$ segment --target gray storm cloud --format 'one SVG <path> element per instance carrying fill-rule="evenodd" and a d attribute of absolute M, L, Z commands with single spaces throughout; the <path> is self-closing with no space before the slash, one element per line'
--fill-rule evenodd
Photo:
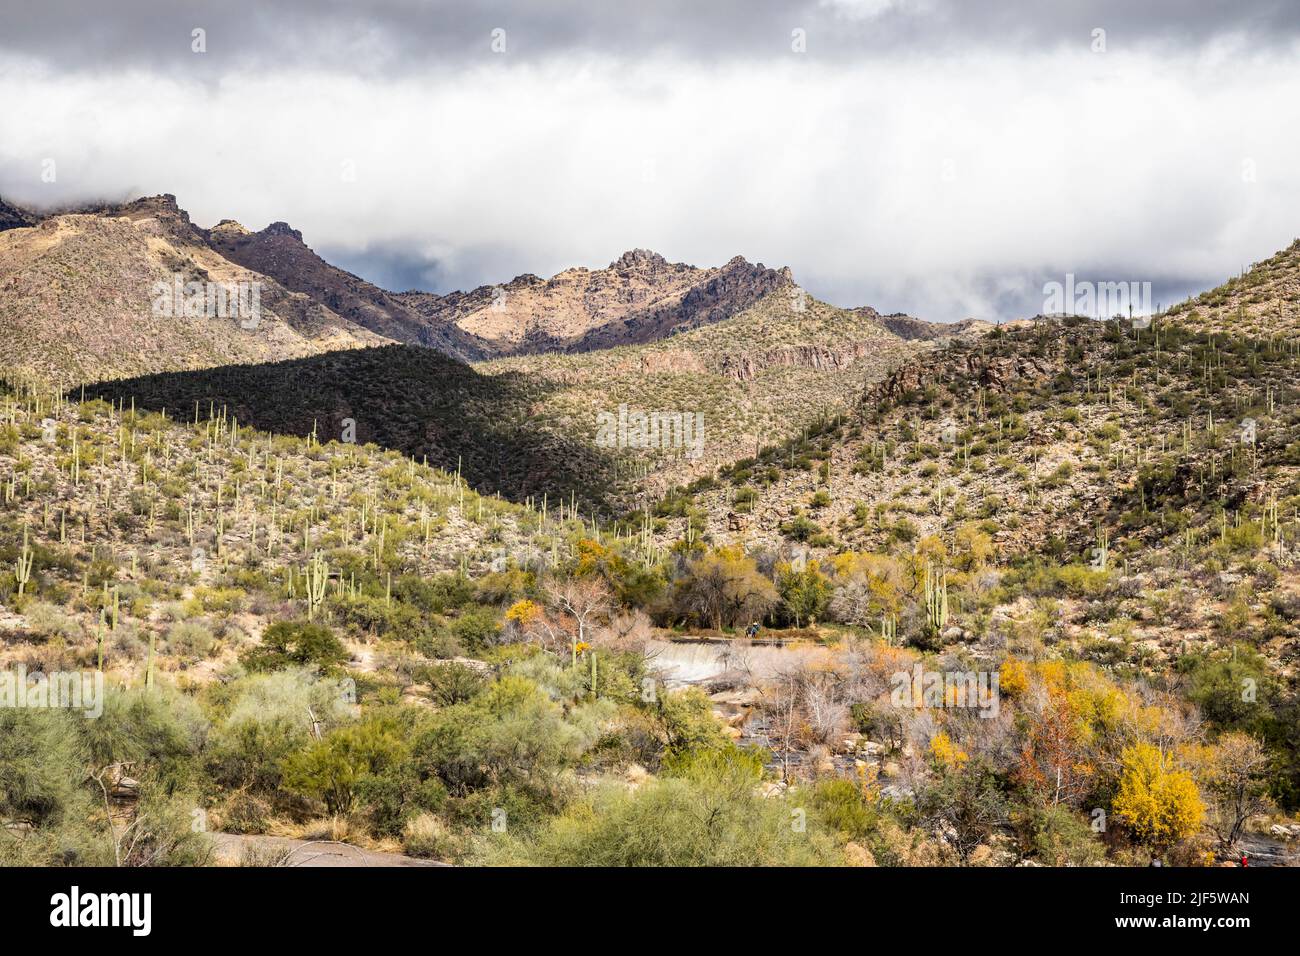
<path fill-rule="evenodd" d="M 111 7 L 54 1 L 0 15 L 0 195 L 37 205 L 172 191 L 201 225 L 232 217 L 252 228 L 287 219 L 325 256 L 391 287 L 462 288 L 575 265 L 602 266 L 632 246 L 652 247 L 673 259 L 716 265 L 739 253 L 770 265 L 790 265 L 810 292 L 842 305 L 865 304 L 941 319 L 1014 317 L 1042 308 L 1042 285 L 1070 273 L 1100 281 L 1151 281 L 1162 302 L 1200 290 L 1289 243 L 1300 230 L 1294 160 L 1300 143 L 1296 5 L 1280 3 L 979 3 L 932 0 L 825 0 L 809 3 L 659 3 L 636 10 L 609 3 L 194 3 L 165 6 L 120 0 Z M 202 28 L 207 52 L 193 53 L 192 30 Z M 492 50 L 494 29 L 504 29 L 504 50 Z"/>
<path fill-rule="evenodd" d="M 486 46 L 488 33 L 498 26 L 513 34 L 516 54 L 535 58 L 583 50 L 621 57 L 670 52 L 708 59 L 761 58 L 783 49 L 793 28 L 803 28 L 820 54 L 851 58 L 908 48 L 932 52 L 981 46 L 1019 51 L 1070 44 L 1099 27 L 1124 44 L 1157 42 L 1186 47 L 1233 35 L 1248 37 L 1253 44 L 1286 45 L 1300 33 L 1300 6 L 1285 0 L 1089 0 L 794 0 L 661 0 L 637 4 L 610 3 L 605 0 L 372 0 L 363 4 L 338 0 L 183 0 L 162 5 L 152 0 L 45 0 L 35 4 L 11 4 L 0 16 L 0 49 L 56 61 L 64 69 L 177 65 L 186 61 L 192 28 L 204 28 L 213 42 L 204 69 L 236 65 L 261 69 L 306 64 L 353 72 L 427 68 L 431 62 L 473 61 Z"/>

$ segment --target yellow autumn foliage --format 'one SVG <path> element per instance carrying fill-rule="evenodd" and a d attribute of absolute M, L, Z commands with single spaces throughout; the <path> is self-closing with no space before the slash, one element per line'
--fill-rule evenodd
<path fill-rule="evenodd" d="M 1029 668 L 1024 661 L 1014 658 L 1006 658 L 999 669 L 999 691 L 1013 698 L 1024 694 L 1029 688 Z"/>
<path fill-rule="evenodd" d="M 1191 774 L 1175 766 L 1174 761 L 1152 744 L 1138 743 L 1125 748 L 1121 756 L 1121 771 L 1118 791 L 1113 804 L 1113 813 L 1130 828 L 1138 839 L 1154 847 L 1167 847 L 1195 835 L 1199 830 L 1205 814 L 1205 807 Z"/>
<path fill-rule="evenodd" d="M 969 755 L 956 744 L 952 740 L 946 732 L 940 732 L 933 737 L 930 742 L 931 755 L 937 764 L 946 769 L 958 768 L 969 760 Z"/>
<path fill-rule="evenodd" d="M 505 616 L 507 620 L 517 624 L 522 628 L 528 627 L 542 612 L 541 606 L 535 602 L 527 599 L 523 599 L 514 603 L 506 612 Z"/>

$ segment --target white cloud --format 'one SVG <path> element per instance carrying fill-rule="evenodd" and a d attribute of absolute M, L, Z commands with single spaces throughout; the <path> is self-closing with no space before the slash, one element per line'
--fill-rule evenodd
<path fill-rule="evenodd" d="M 1170 287 L 1212 283 L 1286 244 L 1300 229 L 1300 205 L 1293 160 L 1300 146 L 1300 85 L 1291 51 L 1226 58 L 1213 50 L 1179 55 L 1127 52 L 1112 39 L 1109 54 L 1057 49 L 1001 55 L 985 50 L 943 60 L 908 54 L 853 63 L 819 61 L 812 53 L 708 65 L 660 54 L 632 60 L 568 54 L 527 62 L 486 55 L 478 65 L 377 77 L 298 71 L 250 72 L 203 84 L 149 72 L 55 73 L 30 61 L 0 60 L 0 192 L 27 201 L 170 191 L 203 226 L 229 216 L 254 229 L 280 218 L 291 222 L 315 248 L 344 256 L 377 245 L 441 261 L 440 281 L 463 288 L 529 271 L 545 275 L 571 265 L 602 266 L 629 247 L 644 246 L 696 264 L 719 264 L 737 253 L 773 265 L 790 264 L 807 289 L 842 305 L 867 303 L 933 318 L 1002 317 L 1039 307 L 1042 283 L 1065 274 L 1154 281 Z M 40 162 L 50 156 L 58 162 L 59 182 L 40 183 Z M 1242 181 L 1245 161 L 1254 162 L 1256 181 Z M 346 161 L 355 163 L 355 183 L 341 176 Z"/>
<path fill-rule="evenodd" d="M 835 13 L 853 20 L 871 20 L 891 12 L 925 13 L 933 10 L 933 5 L 925 0 L 819 0 L 819 6 L 830 10 Z"/>

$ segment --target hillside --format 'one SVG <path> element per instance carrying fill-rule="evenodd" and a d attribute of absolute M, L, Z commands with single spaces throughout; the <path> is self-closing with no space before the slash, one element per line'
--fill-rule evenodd
<path fill-rule="evenodd" d="M 214 406 L 244 424 L 279 434 L 341 441 L 352 420 L 349 435 L 357 444 L 371 443 L 461 475 L 471 486 L 486 494 L 498 493 L 517 501 L 549 494 L 554 501 L 575 495 L 588 506 L 603 499 L 613 472 L 607 454 L 580 436 L 540 426 L 536 410 L 550 401 L 548 383 L 517 374 L 487 376 L 432 349 L 402 345 L 346 350 L 284 362 L 234 365 L 193 372 L 165 373 L 86 386 L 85 395 L 191 417 L 196 404 L 202 415 Z"/>
<path fill-rule="evenodd" d="M 141 200 L 100 213 L 53 214 L 42 218 L 37 225 L 0 231 L 0 366 L 69 383 L 167 370 L 195 369 L 239 362 L 261 362 L 383 343 L 384 339 L 264 276 L 234 264 L 213 251 L 169 195 Z M 208 292 L 221 286 L 247 290 L 250 305 L 254 283 L 260 283 L 260 312 L 257 318 L 238 313 L 234 295 L 208 309 Z"/>
<path fill-rule="evenodd" d="M 674 333 L 723 320 L 746 309 L 767 294 L 792 282 L 788 270 L 772 270 L 737 257 L 720 268 L 703 268 L 669 262 L 655 252 L 631 250 L 602 270 L 569 269 L 545 281 L 534 275 L 522 275 L 501 286 L 483 286 L 472 291 L 441 296 L 419 292 L 408 292 L 401 298 L 429 319 L 452 324 L 488 342 L 493 356 L 555 352 L 581 352 L 658 340 Z"/>
<path fill-rule="evenodd" d="M 960 341 L 906 363 L 866 391 L 853 412 L 720 474 L 722 485 L 702 490 L 707 535 L 770 545 L 789 539 L 792 519 L 820 545 L 880 548 L 931 534 L 946 536 L 967 521 L 988 521 L 1000 549 L 1027 554 L 1048 546 L 1082 549 L 1095 539 L 1099 527 L 1112 532 L 1117 551 L 1125 547 L 1133 510 L 1159 521 L 1164 509 L 1221 506 L 1224 513 L 1260 509 L 1274 496 L 1284 503 L 1297 474 L 1297 354 L 1293 346 L 1194 330 L 1164 318 L 1140 333 L 1088 320 L 1041 320 L 1026 328 Z M 726 513 L 750 495 L 743 531 L 727 530 Z M 1198 515 L 1203 536 L 1218 512 Z M 1247 422 L 1254 422 L 1254 443 L 1242 444 Z"/>
<path fill-rule="evenodd" d="M 1260 339 L 1294 337 L 1300 330 L 1300 239 L 1288 247 L 1215 288 L 1167 310 L 1167 316 L 1199 329 Z"/>
<path fill-rule="evenodd" d="M 808 297 L 789 281 L 734 317 L 648 344 L 580 354 L 515 357 L 476 365 L 483 374 L 514 376 L 547 383 L 547 399 L 536 408 L 537 420 L 553 431 L 596 442 L 600 414 L 618 415 L 621 405 L 631 412 L 698 415 L 703 430 L 694 449 L 666 440 L 651 448 L 628 441 L 618 451 L 620 473 L 634 480 L 634 493 L 656 495 L 671 486 L 784 439 L 818 418 L 849 406 L 866 386 L 930 343 L 904 341 L 884 328 L 873 310 L 841 310 Z"/>
<path fill-rule="evenodd" d="M 224 220 L 203 234 L 210 245 L 229 260 L 274 279 L 291 291 L 304 294 L 340 316 L 389 340 L 430 347 L 464 361 L 486 357 L 488 350 L 485 343 L 451 323 L 423 317 L 397 296 L 326 262 L 303 242 L 302 234 L 285 223 L 276 222 L 257 232 L 251 232 L 233 220 Z"/>
<path fill-rule="evenodd" d="M 876 314 L 877 321 L 890 331 L 902 338 L 909 340 L 923 339 L 930 340 L 944 339 L 964 335 L 978 335 L 987 333 L 995 328 L 994 324 L 982 320 L 968 319 L 952 323 L 932 322 L 901 314 L 894 314 L 883 316 Z M 875 310 L 866 310 L 873 314 Z"/>

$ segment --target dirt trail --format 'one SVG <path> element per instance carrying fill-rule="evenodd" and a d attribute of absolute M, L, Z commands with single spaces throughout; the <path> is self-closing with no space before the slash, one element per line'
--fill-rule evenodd
<path fill-rule="evenodd" d="M 342 843 L 327 841 L 312 841 L 274 836 L 214 833 L 215 863 L 219 866 L 238 866 L 248 853 L 266 865 L 293 867 L 438 867 L 451 865 L 435 861 L 419 859 L 398 854 L 367 850 Z"/>

